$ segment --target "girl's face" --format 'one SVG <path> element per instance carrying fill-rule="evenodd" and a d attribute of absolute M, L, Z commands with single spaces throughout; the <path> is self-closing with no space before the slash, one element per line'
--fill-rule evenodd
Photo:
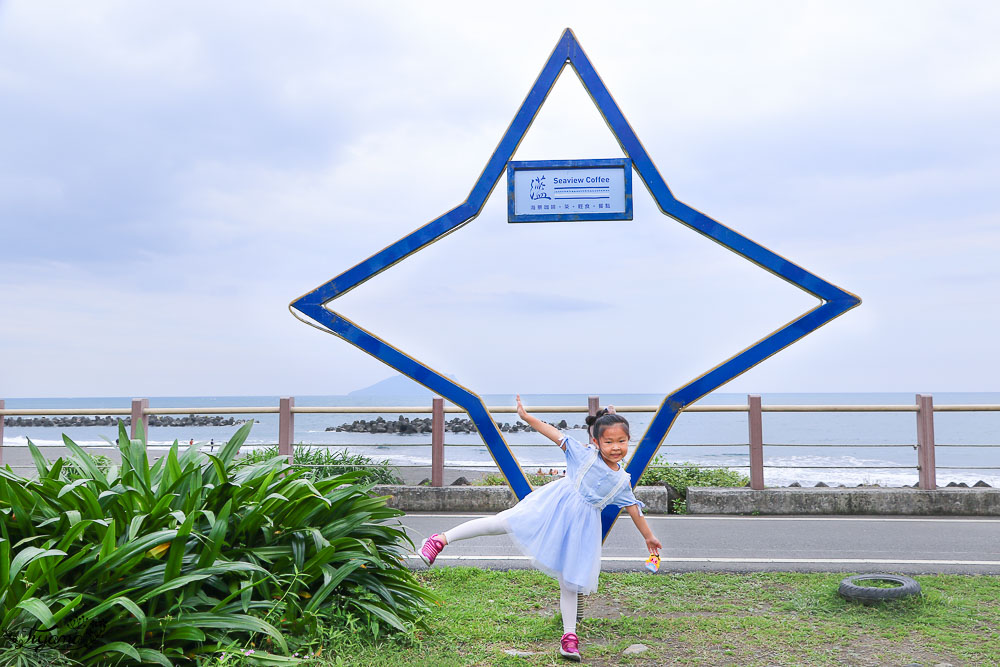
<path fill-rule="evenodd" d="M 603 458 L 610 463 L 618 463 L 625 458 L 628 451 L 629 439 L 627 432 L 621 424 L 614 424 L 605 428 L 602 432 L 599 439 L 595 441 Z"/>

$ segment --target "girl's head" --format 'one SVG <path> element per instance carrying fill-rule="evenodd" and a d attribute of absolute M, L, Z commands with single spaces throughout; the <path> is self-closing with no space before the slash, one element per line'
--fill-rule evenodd
<path fill-rule="evenodd" d="M 602 409 L 596 415 L 587 417 L 586 421 L 592 442 L 594 442 L 605 460 L 615 463 L 620 462 L 627 454 L 630 436 L 628 421 L 623 417 L 615 413 L 611 413 L 606 409 Z"/>

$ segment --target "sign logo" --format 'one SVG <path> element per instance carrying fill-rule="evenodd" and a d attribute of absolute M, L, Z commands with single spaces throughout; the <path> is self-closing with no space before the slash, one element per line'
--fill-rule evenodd
<path fill-rule="evenodd" d="M 550 196 L 545 192 L 545 176 L 544 174 L 539 177 L 532 179 L 530 183 L 530 188 L 529 195 L 531 200 L 539 200 L 543 199 L 550 200 Z"/>

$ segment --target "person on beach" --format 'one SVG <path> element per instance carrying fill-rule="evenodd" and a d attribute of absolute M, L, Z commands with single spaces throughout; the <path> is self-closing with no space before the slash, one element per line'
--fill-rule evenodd
<path fill-rule="evenodd" d="M 567 475 L 532 491 L 514 507 L 494 516 L 471 520 L 441 534 L 435 534 L 425 540 L 418 554 L 429 567 L 445 546 L 455 541 L 479 536 L 508 534 L 517 547 L 532 560 L 534 566 L 558 580 L 560 588 L 560 606 L 564 633 L 561 638 L 560 655 L 575 661 L 581 661 L 576 626 L 578 595 L 593 593 L 597 588 L 601 562 L 602 530 L 601 511 L 610 504 L 626 509 L 644 539 L 650 554 L 658 554 L 662 546 L 640 512 L 641 503 L 634 496 L 629 475 L 621 464 L 627 454 L 630 435 L 628 421 L 609 408 L 587 418 L 591 444 L 586 446 L 528 413 L 517 396 L 518 416 L 541 434 L 553 441 L 565 452 Z"/>

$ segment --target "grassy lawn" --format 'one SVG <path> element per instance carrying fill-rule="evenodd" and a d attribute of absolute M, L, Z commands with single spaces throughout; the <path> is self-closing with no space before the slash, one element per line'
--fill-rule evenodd
<path fill-rule="evenodd" d="M 660 573 L 656 575 L 644 573 L 602 573 L 599 593 L 584 598 L 583 621 L 578 628 L 585 665 L 939 665 L 1000 665 L 1000 577 L 952 576 L 918 576 L 924 595 L 868 608 L 842 600 L 835 592 L 844 574 L 757 573 L 753 574 Z M 441 604 L 414 637 L 375 644 L 356 639 L 349 633 L 337 633 L 324 647 L 323 656 L 330 665 L 537 665 L 566 664 L 557 651 L 562 626 L 558 616 L 558 588 L 552 579 L 533 571 L 492 572 L 471 568 L 446 567 L 422 573 L 421 578 L 441 599 Z M 650 648 L 644 653 L 627 657 L 622 651 L 638 642 Z M 507 655 L 507 649 L 531 654 L 524 657 Z"/>

